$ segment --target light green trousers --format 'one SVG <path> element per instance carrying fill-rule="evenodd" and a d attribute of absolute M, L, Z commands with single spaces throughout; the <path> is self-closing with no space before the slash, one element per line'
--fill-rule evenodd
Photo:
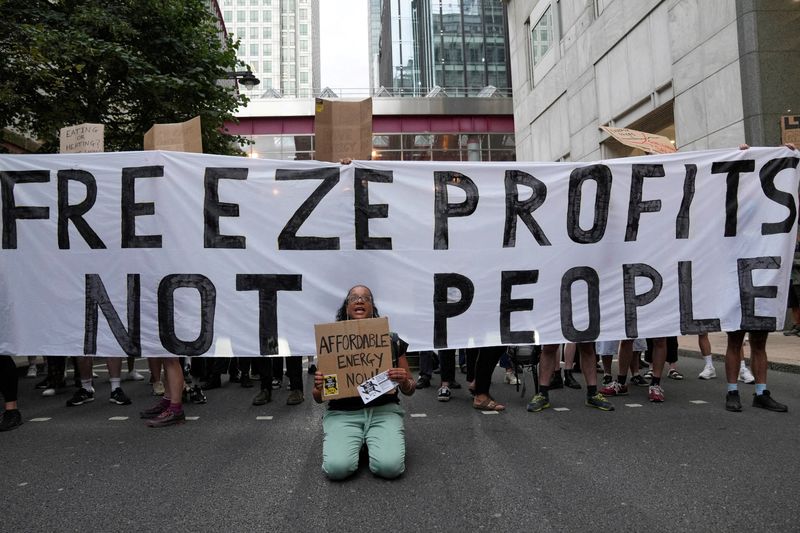
<path fill-rule="evenodd" d="M 375 475 L 389 479 L 396 478 L 405 471 L 404 409 L 398 404 L 388 404 L 375 407 L 368 407 L 355 411 L 327 410 L 323 418 L 323 428 L 324 432 L 322 469 L 330 479 L 339 480 L 346 478 L 357 470 L 360 450 L 363 444 L 367 444 L 369 455 L 369 468 Z"/>

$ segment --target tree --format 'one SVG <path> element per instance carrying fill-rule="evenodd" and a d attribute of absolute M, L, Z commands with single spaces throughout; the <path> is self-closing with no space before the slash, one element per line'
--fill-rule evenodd
<path fill-rule="evenodd" d="M 0 0 L 0 128 L 12 126 L 34 136 L 43 143 L 41 151 L 57 152 L 60 127 L 87 122 L 105 124 L 105 147 L 107 151 L 141 150 L 145 132 L 155 123 L 181 122 L 200 114 L 204 152 L 226 154 L 240 153 L 236 144 L 244 139 L 223 132 L 224 121 L 234 119 L 233 112 L 248 99 L 220 82 L 239 66 L 236 56 L 237 43 L 222 35 L 206 0 Z"/>

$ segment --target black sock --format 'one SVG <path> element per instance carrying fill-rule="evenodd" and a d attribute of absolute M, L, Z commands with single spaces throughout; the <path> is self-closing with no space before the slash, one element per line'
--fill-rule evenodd
<path fill-rule="evenodd" d="M 660 377 L 652 376 L 650 385 L 660 385 L 661 378 Z"/>
<path fill-rule="evenodd" d="M 626 383 L 627 379 L 627 375 L 625 375 L 619 376 L 618 374 L 617 380 L 619 384 L 624 386 Z"/>
<path fill-rule="evenodd" d="M 545 397 L 545 398 L 549 398 L 549 390 L 550 386 L 548 385 L 540 385 L 539 389 L 539 393 Z"/>
<path fill-rule="evenodd" d="M 587 397 L 590 398 L 596 395 L 597 393 L 597 386 L 595 385 L 587 385 Z"/>

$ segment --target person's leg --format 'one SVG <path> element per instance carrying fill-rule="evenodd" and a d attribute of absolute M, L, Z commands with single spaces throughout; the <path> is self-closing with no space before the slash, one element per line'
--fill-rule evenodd
<path fill-rule="evenodd" d="M 419 370 L 420 368 L 419 377 L 416 383 L 416 388 L 426 388 L 430 386 L 430 382 L 433 372 L 433 360 L 431 351 L 422 351 L 418 352 L 419 364 Z"/>
<path fill-rule="evenodd" d="M 388 404 L 371 409 L 372 413 L 367 426 L 365 438 L 369 454 L 369 468 L 375 475 L 388 479 L 394 479 L 403 473 L 405 469 L 405 455 L 404 412 L 400 404 Z"/>
<path fill-rule="evenodd" d="M 11 356 L 4 355 L 0 357 L 0 395 L 2 395 L 4 400 L 4 410 L 0 419 L 0 431 L 9 431 L 18 427 L 23 423 L 22 417 L 18 407 L 18 377 L 16 364 Z"/>
<path fill-rule="evenodd" d="M 151 377 L 150 378 L 150 383 L 152 386 L 152 393 L 156 396 L 163 396 L 165 389 L 163 382 L 162 370 L 163 368 L 162 358 L 158 357 L 148 357 L 147 362 Z M 204 362 L 202 358 L 195 358 L 192 362 L 192 375 L 198 377 L 195 381 L 199 383 L 200 379 L 204 376 Z"/>
<path fill-rule="evenodd" d="M 542 346 L 542 350 L 539 359 L 538 369 L 539 381 L 539 392 L 535 394 L 527 404 L 527 410 L 530 412 L 538 412 L 550 407 L 549 396 L 550 385 L 554 370 L 558 364 L 558 360 L 559 344 L 547 344 Z"/>
<path fill-rule="evenodd" d="M 360 449 L 364 441 L 365 426 L 367 414 L 366 408 L 356 411 L 349 411 L 327 410 L 323 417 L 323 433 L 322 470 L 331 480 L 341 480 L 348 477 L 357 470 L 358 466 Z"/>
<path fill-rule="evenodd" d="M 618 357 L 618 371 L 616 380 L 615 380 L 601 388 L 600 392 L 605 395 L 612 396 L 628 395 L 627 379 L 627 375 L 631 360 L 633 356 L 633 339 L 624 339 L 618 343 L 617 347 Z M 598 347 L 604 343 L 597 343 Z"/>
<path fill-rule="evenodd" d="M 491 347 L 481 347 L 475 367 L 475 398 L 473 404 L 474 407 L 479 408 L 483 407 L 495 410 L 501 410 L 505 408 L 502 404 L 492 403 L 494 402 L 489 393 L 492 374 L 505 348 L 504 346 L 495 346 Z"/>
<path fill-rule="evenodd" d="M 304 401 L 303 391 L 302 370 L 302 356 L 290 356 L 285 358 L 286 363 L 287 375 L 289 379 L 289 387 L 290 391 L 286 401 L 287 405 L 298 405 Z"/>
<path fill-rule="evenodd" d="M 264 356 L 252 360 L 251 364 L 255 371 L 260 374 L 261 378 L 260 383 L 260 392 L 252 399 L 252 404 L 258 406 L 263 405 L 271 401 L 272 387 L 272 363 L 271 358 Z"/>
<path fill-rule="evenodd" d="M 667 348 L 666 337 L 652 338 L 652 370 L 653 374 L 648 392 L 650 401 L 658 403 L 663 402 L 665 398 L 661 384 L 661 380 L 667 356 Z"/>
<path fill-rule="evenodd" d="M 67 406 L 79 406 L 93 401 L 95 394 L 92 382 L 93 370 L 93 356 L 82 356 L 77 358 L 77 369 L 79 374 L 80 386 L 69 400 L 65 401 Z"/>
<path fill-rule="evenodd" d="M 451 383 L 455 381 L 455 350 L 441 350 L 438 352 L 440 363 L 440 372 L 441 382 L 443 386 L 450 386 Z"/>
<path fill-rule="evenodd" d="M 564 362 L 564 386 L 574 389 L 579 389 L 582 387 L 573 376 L 573 372 L 575 361 L 575 355 L 577 348 L 574 343 L 566 343 L 562 345 L 562 351 Z"/>
<path fill-rule="evenodd" d="M 480 351 L 480 348 L 465 348 L 466 356 L 466 363 L 467 369 L 466 376 L 466 380 L 471 383 L 475 381 L 475 369 Z M 473 389 L 474 391 L 474 384 Z"/>
<path fill-rule="evenodd" d="M 276 390 L 281 388 L 282 384 L 284 368 L 284 357 L 270 357 L 272 377 L 271 382 L 272 389 Z"/>
<path fill-rule="evenodd" d="M 741 411 L 741 403 L 738 388 L 737 380 L 740 363 L 745 332 L 743 331 L 727 332 L 727 343 L 725 357 L 725 366 L 727 385 L 726 403 L 725 406 L 727 411 L 737 412 Z"/>
<path fill-rule="evenodd" d="M 767 388 L 767 374 L 768 362 L 766 348 L 766 343 L 769 332 L 759 331 L 750 331 L 749 336 L 751 355 L 751 365 L 755 378 L 755 394 L 753 400 L 753 406 L 777 412 L 785 412 L 789 410 L 786 405 L 779 403 L 773 399 L 770 392 Z"/>
<path fill-rule="evenodd" d="M 124 392 L 121 387 L 122 357 L 107 357 L 106 361 L 109 377 L 111 392 L 109 402 L 121 405 L 130 405 L 131 401 Z"/>
<path fill-rule="evenodd" d="M 147 421 L 148 427 L 164 427 L 185 422 L 185 416 L 182 403 L 182 396 L 185 385 L 183 371 L 179 358 L 175 357 L 162 358 L 166 377 L 166 391 L 162 401 L 162 405 L 167 402 L 170 402 L 163 411 L 154 418 Z"/>

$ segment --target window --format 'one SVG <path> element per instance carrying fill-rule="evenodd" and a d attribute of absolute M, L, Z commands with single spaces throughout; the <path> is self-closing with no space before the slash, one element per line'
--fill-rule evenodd
<path fill-rule="evenodd" d="M 300 23 L 299 26 L 299 34 L 302 36 L 307 36 L 308 34 L 308 24 L 306 23 Z"/>
<path fill-rule="evenodd" d="M 259 45 L 257 44 L 250 44 L 250 56 L 258 57 L 259 53 Z"/>
<path fill-rule="evenodd" d="M 271 56 L 272 54 L 272 44 L 270 43 L 265 43 L 263 46 L 263 54 L 266 56 Z"/>
<path fill-rule="evenodd" d="M 302 68 L 308 68 L 309 64 L 309 57 L 305 55 L 301 55 L 299 58 L 299 66 Z"/>
<path fill-rule="evenodd" d="M 259 36 L 259 32 L 257 27 L 251 27 L 250 30 L 250 38 L 253 39 L 257 39 Z"/>
<path fill-rule="evenodd" d="M 534 66 L 538 65 L 551 47 L 553 42 L 553 32 L 552 9 L 548 6 L 545 11 L 536 23 L 531 31 L 531 57 Z"/>
<path fill-rule="evenodd" d="M 258 22 L 259 20 L 259 11 L 255 10 L 251 10 L 250 13 L 250 22 Z"/>
<path fill-rule="evenodd" d="M 308 50 L 308 41 L 304 39 L 300 40 L 300 51 L 303 52 L 307 52 Z"/>
<path fill-rule="evenodd" d="M 263 14 L 263 22 L 267 23 L 271 23 L 272 21 L 272 12 L 264 9 Z"/>
<path fill-rule="evenodd" d="M 230 10 L 225 10 L 223 13 L 223 19 L 228 22 L 232 22 L 233 12 Z"/>
<path fill-rule="evenodd" d="M 263 72 L 266 73 L 272 73 L 272 62 L 270 61 L 264 61 L 263 64 Z"/>
<path fill-rule="evenodd" d="M 236 14 L 236 18 L 237 22 L 242 23 L 246 22 L 246 12 L 242 10 L 237 10 Z"/>
<path fill-rule="evenodd" d="M 307 20 L 308 18 L 308 9 L 306 8 L 300 8 L 299 11 L 299 18 L 302 20 Z"/>
<path fill-rule="evenodd" d="M 262 38 L 265 39 L 272 39 L 272 27 L 270 26 L 264 26 L 262 29 Z"/>
<path fill-rule="evenodd" d="M 302 84 L 307 84 L 308 82 L 308 72 L 304 71 L 299 73 L 299 82 Z"/>

